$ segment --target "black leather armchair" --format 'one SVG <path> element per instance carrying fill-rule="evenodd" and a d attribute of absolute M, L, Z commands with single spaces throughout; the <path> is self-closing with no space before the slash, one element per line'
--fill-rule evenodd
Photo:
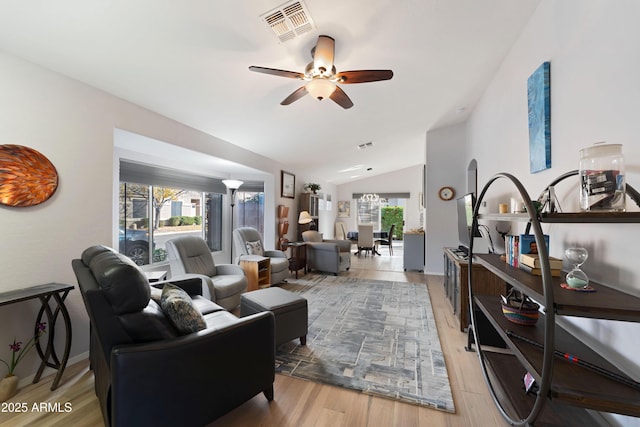
<path fill-rule="evenodd" d="M 104 246 L 93 246 L 84 251 L 81 258 L 72 260 L 72 264 L 91 323 L 90 362 L 95 375 L 95 389 L 106 426 L 156 426 L 165 425 L 204 426 L 263 391 L 268 400 L 273 400 L 275 353 L 274 317 L 272 313 L 264 312 L 242 318 L 238 318 L 202 296 L 202 278 L 194 278 L 173 282 L 191 295 L 197 309 L 204 315 L 207 327 L 201 331 L 181 336 L 151 296 L 151 288 L 140 268 L 127 258 Z M 156 286 L 161 288 L 165 283 L 159 282 Z"/>

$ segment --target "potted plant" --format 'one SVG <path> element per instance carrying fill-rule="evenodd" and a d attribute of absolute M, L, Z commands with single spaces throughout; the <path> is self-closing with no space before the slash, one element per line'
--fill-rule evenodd
<path fill-rule="evenodd" d="M 18 383 L 18 378 L 14 373 L 15 370 L 18 364 L 25 356 L 36 344 L 39 340 L 42 334 L 44 334 L 46 329 L 46 323 L 38 323 L 35 335 L 23 346 L 21 341 L 17 341 L 14 337 L 13 343 L 9 345 L 11 352 L 11 358 L 8 362 L 2 359 L 0 361 L 8 368 L 8 372 L 6 376 L 0 380 L 0 402 L 4 402 L 16 394 Z"/>
<path fill-rule="evenodd" d="M 304 185 L 304 189 L 308 191 L 310 191 L 315 194 L 321 189 L 321 186 L 319 184 L 315 183 L 307 183 Z"/>

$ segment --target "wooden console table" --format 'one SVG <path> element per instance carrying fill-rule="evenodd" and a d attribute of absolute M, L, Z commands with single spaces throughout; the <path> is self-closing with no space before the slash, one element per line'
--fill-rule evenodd
<path fill-rule="evenodd" d="M 248 282 L 247 291 L 251 291 L 263 288 L 270 287 L 271 279 L 271 275 L 270 258 L 257 255 L 243 255 L 240 259 L 240 266 L 244 271 Z"/>
<path fill-rule="evenodd" d="M 445 294 L 452 306 L 454 314 L 459 322 L 460 331 L 465 333 L 470 324 L 469 307 L 468 278 L 468 259 L 458 256 L 453 248 L 444 248 L 444 282 Z M 499 296 L 502 294 L 506 295 L 506 286 L 504 280 L 500 279 L 478 263 L 473 263 L 474 275 L 474 289 L 476 293 L 482 294 Z"/>
<path fill-rule="evenodd" d="M 38 382 L 46 366 L 53 368 L 58 371 L 50 389 L 55 390 L 58 386 L 62 375 L 66 367 L 70 352 L 72 335 L 70 316 L 64 303 L 65 298 L 75 286 L 57 283 L 49 283 L 31 287 L 0 293 L 0 306 L 12 304 L 32 299 L 38 298 L 42 304 L 35 321 L 34 333 L 38 332 L 38 324 L 42 323 L 42 319 L 45 314 L 48 322 L 47 329 L 47 342 L 46 347 L 43 351 L 40 340 L 36 342 L 35 347 L 42 362 L 33 380 L 33 384 Z M 58 358 L 54 344 L 54 340 L 56 328 L 56 321 L 60 313 L 62 314 L 65 330 L 65 340 L 64 351 L 61 359 Z M 50 304 L 52 297 L 55 302 L 53 310 Z"/>

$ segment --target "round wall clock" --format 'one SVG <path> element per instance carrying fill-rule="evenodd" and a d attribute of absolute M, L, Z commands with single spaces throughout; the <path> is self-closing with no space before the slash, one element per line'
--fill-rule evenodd
<path fill-rule="evenodd" d="M 455 195 L 455 191 L 452 187 L 446 186 L 441 188 L 438 192 L 438 195 L 441 200 L 447 201 L 452 199 Z"/>

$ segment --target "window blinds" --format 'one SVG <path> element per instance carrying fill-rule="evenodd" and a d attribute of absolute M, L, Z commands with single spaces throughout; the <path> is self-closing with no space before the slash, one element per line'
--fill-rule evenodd
<path fill-rule="evenodd" d="M 119 173 L 120 181 L 132 183 L 179 188 L 210 193 L 227 194 L 227 189 L 220 178 L 209 177 L 179 170 L 124 160 L 120 160 L 120 171 Z M 252 191 L 259 192 L 264 191 L 264 184 L 258 181 L 244 182 L 238 191 Z"/>

